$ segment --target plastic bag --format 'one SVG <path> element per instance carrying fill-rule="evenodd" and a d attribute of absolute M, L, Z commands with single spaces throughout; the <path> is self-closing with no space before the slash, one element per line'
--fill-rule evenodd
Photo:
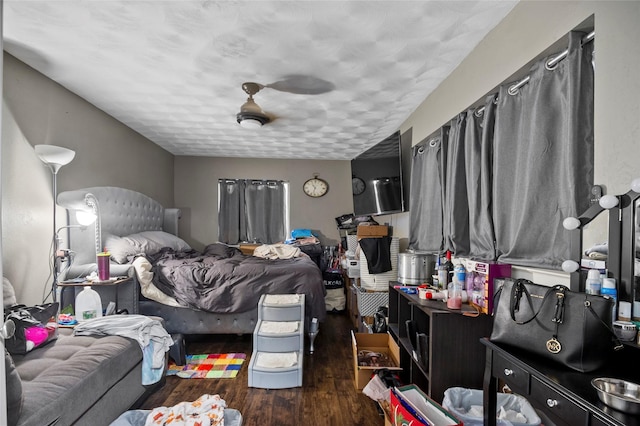
<path fill-rule="evenodd" d="M 442 406 L 463 422 L 465 426 L 483 426 L 483 391 L 457 387 L 446 389 Z M 496 421 L 497 426 L 525 426 L 540 425 L 541 420 L 536 413 L 535 410 L 525 398 L 516 394 L 497 393 L 497 405 L 498 415 Z M 505 417 L 513 419 L 517 414 L 522 421 L 513 420 L 509 421 Z"/>

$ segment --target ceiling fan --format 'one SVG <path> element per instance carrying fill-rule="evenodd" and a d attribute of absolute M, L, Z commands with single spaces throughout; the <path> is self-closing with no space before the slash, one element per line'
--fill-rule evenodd
<path fill-rule="evenodd" d="M 249 96 L 246 102 L 241 106 L 240 111 L 236 117 L 238 122 L 242 127 L 249 128 L 258 128 L 272 121 L 274 117 L 264 112 L 252 97 L 264 88 L 268 88 L 279 91 L 297 94 L 310 94 L 314 95 L 328 92 L 336 88 L 333 84 L 324 80 L 310 76 L 298 75 L 291 75 L 277 82 L 265 85 L 253 82 L 246 82 L 242 84 L 242 88 Z"/>

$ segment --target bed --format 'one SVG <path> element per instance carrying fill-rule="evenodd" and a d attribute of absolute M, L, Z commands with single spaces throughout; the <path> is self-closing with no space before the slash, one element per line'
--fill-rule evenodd
<path fill-rule="evenodd" d="M 92 194 L 98 201 L 102 243 L 111 253 L 110 275 L 132 277 L 125 286 L 117 286 L 115 290 L 120 310 L 125 309 L 129 312 L 163 317 L 168 333 L 179 335 L 208 334 L 252 334 L 257 321 L 257 305 L 261 294 L 305 293 L 305 328 L 314 338 L 317 331 L 316 324 L 323 322 L 326 316 L 324 297 L 326 293 L 320 267 L 306 255 L 289 259 L 267 259 L 243 254 L 237 248 L 214 242 L 201 251 L 192 250 L 178 235 L 179 209 L 165 208 L 157 201 L 139 192 L 117 187 L 92 187 L 59 193 L 57 203 L 68 210 L 68 242 L 72 255 L 72 262 L 60 277 L 65 280 L 86 276 L 97 269 L 94 225 L 84 229 L 76 222 L 74 211 L 85 199 L 86 194 Z M 67 303 L 61 295 L 62 307 Z"/>

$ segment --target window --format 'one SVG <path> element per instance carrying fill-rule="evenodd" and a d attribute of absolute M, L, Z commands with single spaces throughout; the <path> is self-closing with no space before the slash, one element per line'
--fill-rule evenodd
<path fill-rule="evenodd" d="M 289 182 L 273 180 L 230 179 L 218 179 L 218 229 L 219 241 L 228 244 L 237 244 L 243 242 L 270 244 L 284 241 L 288 236 L 290 227 L 289 218 Z"/>

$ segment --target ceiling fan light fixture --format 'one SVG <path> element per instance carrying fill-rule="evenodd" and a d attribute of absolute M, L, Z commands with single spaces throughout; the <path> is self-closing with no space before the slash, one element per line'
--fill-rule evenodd
<path fill-rule="evenodd" d="M 258 104 L 254 101 L 253 96 L 255 94 L 260 90 L 261 86 L 256 83 L 244 83 L 242 86 L 243 89 L 249 96 L 246 102 L 241 107 L 239 112 L 236 117 L 239 124 L 245 128 L 258 128 L 265 124 L 270 122 L 271 120 L 262 110 Z"/>

